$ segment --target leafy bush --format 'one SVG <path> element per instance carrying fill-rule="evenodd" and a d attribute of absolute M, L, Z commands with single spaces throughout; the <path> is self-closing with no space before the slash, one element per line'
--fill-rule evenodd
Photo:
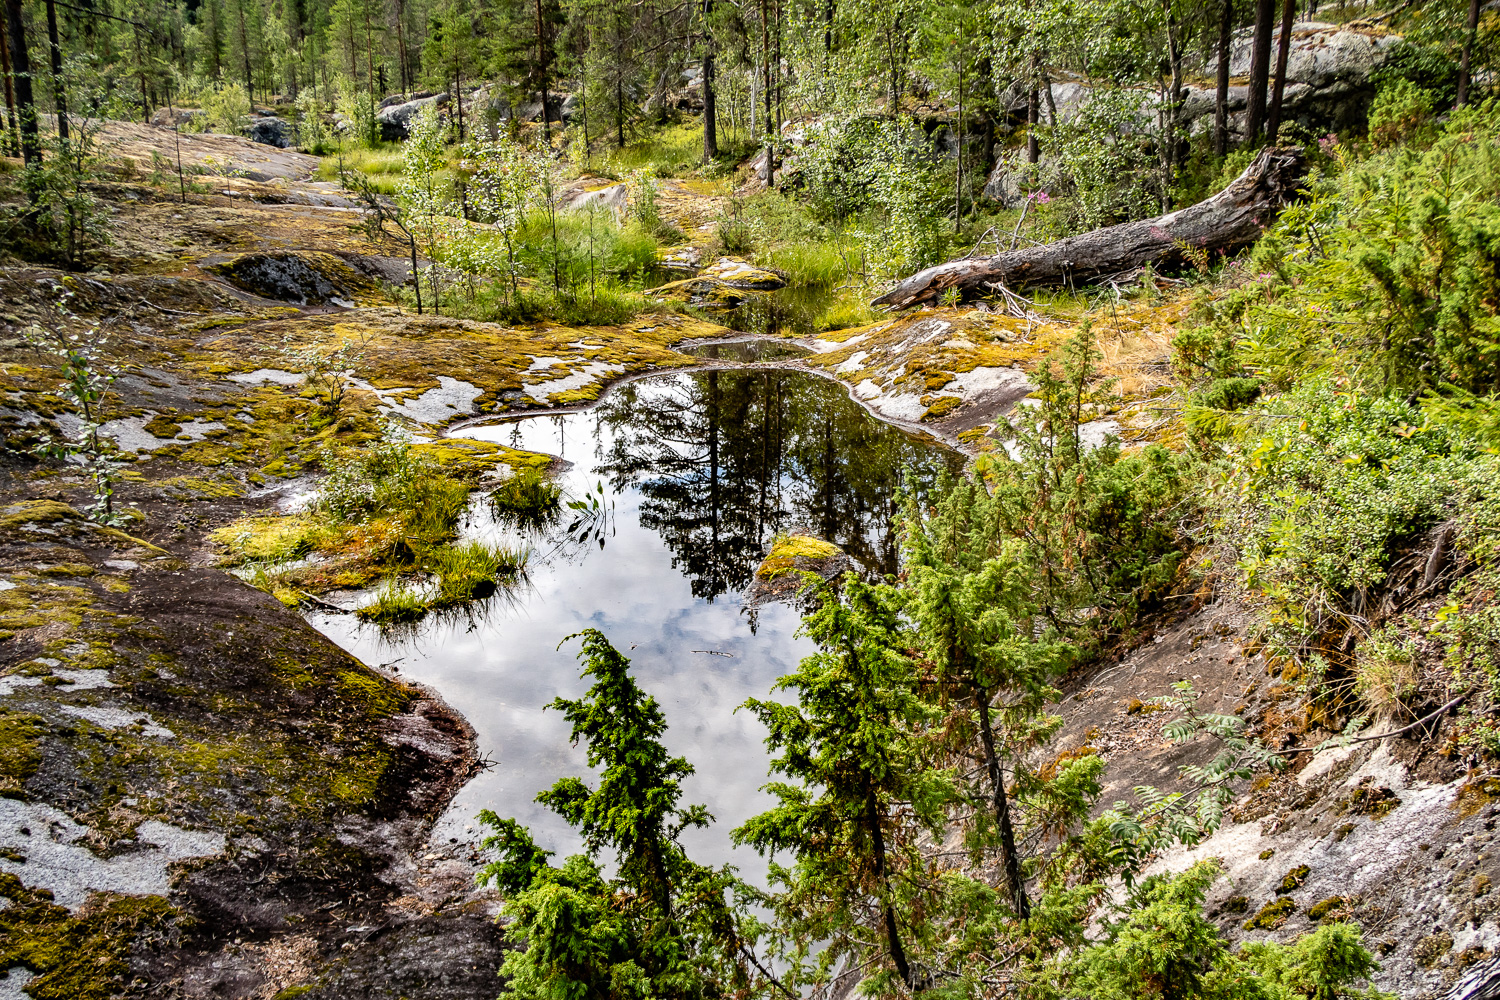
<path fill-rule="evenodd" d="M 205 94 L 203 101 L 203 116 L 201 120 L 204 130 L 228 134 L 239 134 L 248 126 L 252 109 L 251 101 L 244 87 L 237 83 L 219 85 Z"/>
<path fill-rule="evenodd" d="M 1396 149 L 1313 184 L 1311 200 L 1285 210 L 1277 227 L 1256 248 L 1249 267 L 1260 276 L 1224 298 L 1220 318 L 1236 339 L 1240 359 L 1283 388 L 1310 374 L 1353 375 L 1359 390 L 1491 392 L 1500 387 L 1500 369 L 1493 361 L 1500 342 L 1500 154 L 1500 116 L 1494 103 L 1453 111 L 1442 134 L 1424 155 Z"/>
<path fill-rule="evenodd" d="M 1369 115 L 1369 132 L 1371 140 L 1378 148 L 1388 148 L 1398 144 L 1416 141 L 1427 133 L 1436 95 L 1407 79 L 1397 79 L 1381 89 L 1372 103 Z"/>
<path fill-rule="evenodd" d="M 1314 378 L 1251 410 L 1256 431 L 1229 449 L 1214 490 L 1218 536 L 1237 550 L 1246 584 L 1266 601 L 1270 624 L 1289 642 L 1347 625 L 1349 615 L 1362 613 L 1372 591 L 1382 583 L 1394 546 L 1461 508 L 1477 471 L 1473 446 L 1424 421 L 1418 408 L 1398 398 L 1352 393 L 1344 384 Z"/>

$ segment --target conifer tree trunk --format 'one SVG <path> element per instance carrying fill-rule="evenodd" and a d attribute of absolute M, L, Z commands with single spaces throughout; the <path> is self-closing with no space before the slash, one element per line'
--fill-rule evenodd
<path fill-rule="evenodd" d="M 1214 135 L 1214 151 L 1217 156 L 1225 156 L 1228 146 L 1228 113 L 1227 108 L 1230 72 L 1230 50 L 1232 35 L 1234 0 L 1221 0 L 1217 48 L 1217 60 Z"/>
<path fill-rule="evenodd" d="M 6 107 L 6 133 L 5 140 L 0 146 L 8 152 L 20 152 L 20 143 L 16 110 L 16 102 L 11 69 L 8 18 L 0 16 L 0 74 L 3 74 L 4 96 Z"/>
<path fill-rule="evenodd" d="M 980 718 L 980 729 L 986 765 L 992 788 L 992 804 L 1001 841 L 1002 861 L 1014 909 L 1019 919 L 1027 919 L 1030 914 L 1030 907 L 1021 870 L 1019 854 L 1017 850 L 1003 774 L 996 749 L 990 713 L 989 692 L 984 687 L 975 685 L 974 695 Z"/>
<path fill-rule="evenodd" d="M 1246 142 L 1253 147 L 1259 143 L 1265 118 L 1271 54 L 1271 37 L 1274 25 L 1274 0 L 1256 0 L 1255 21 L 1247 101 Z"/>
<path fill-rule="evenodd" d="M 45 6 L 50 50 L 50 59 L 54 100 L 57 119 L 58 135 L 65 143 L 69 136 L 69 127 L 66 108 L 65 89 L 63 79 L 61 51 L 54 0 L 46 0 Z"/>
<path fill-rule="evenodd" d="M 398 49 L 398 58 L 400 62 L 399 79 L 403 100 L 409 92 L 408 79 L 408 58 L 404 35 L 405 0 L 395 0 L 395 15 Z"/>
<path fill-rule="evenodd" d="M 5 0 L 10 57 L 19 125 L 21 151 L 23 160 L 27 165 L 40 165 L 41 157 L 37 118 L 32 88 L 32 78 L 24 31 L 22 0 Z"/>
<path fill-rule="evenodd" d="M 1275 144 L 1280 126 L 1291 33 L 1295 17 L 1296 0 L 1283 0 L 1280 37 L 1278 42 L 1274 86 L 1266 131 L 1268 144 Z"/>
<path fill-rule="evenodd" d="M 914 984 L 910 965 L 905 953 L 893 905 L 889 898 L 889 881 L 886 863 L 886 854 L 876 795 L 866 775 L 866 821 L 871 838 L 877 878 L 885 895 L 883 916 L 890 954 L 899 976 L 909 986 Z"/>
<path fill-rule="evenodd" d="M 537 64 L 541 101 L 541 111 L 544 133 L 550 145 L 550 125 L 548 111 L 548 63 L 545 52 L 546 45 L 543 8 L 543 0 L 535 0 L 537 51 Z"/>
<path fill-rule="evenodd" d="M 1471 78 L 1472 51 L 1476 40 L 1479 9 L 1479 0 L 1470 0 L 1467 15 L 1466 32 L 1462 49 L 1460 70 L 1455 105 L 1461 106 L 1467 103 L 1468 94 Z"/>
<path fill-rule="evenodd" d="M 709 22 L 713 9 L 713 0 L 703 0 L 702 8 L 705 27 L 705 46 L 702 71 L 703 105 L 703 158 L 705 163 L 712 161 L 718 154 L 716 120 L 716 96 L 714 86 L 714 40 Z"/>
<path fill-rule="evenodd" d="M 236 0 L 239 33 L 242 50 L 242 59 L 247 95 L 253 103 L 253 80 L 245 12 L 245 0 Z M 144 101 L 144 78 L 142 84 Z"/>

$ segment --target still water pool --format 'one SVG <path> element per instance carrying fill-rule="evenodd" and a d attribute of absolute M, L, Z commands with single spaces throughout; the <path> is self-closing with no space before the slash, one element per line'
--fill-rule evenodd
<path fill-rule="evenodd" d="M 623 384 L 588 411 L 469 426 L 458 434 L 556 455 L 569 464 L 558 479 L 569 497 L 599 496 L 601 513 L 575 526 L 571 511 L 553 526 L 524 532 L 497 523 L 479 503 L 464 530 L 465 536 L 527 544 L 533 553 L 524 581 L 470 614 L 422 624 L 414 633 L 384 633 L 349 616 L 312 615 L 313 623 L 342 646 L 371 664 L 392 664 L 404 676 L 433 687 L 478 730 L 480 753 L 495 763 L 458 793 L 434 836 L 470 842 L 479 834 L 473 817 L 484 807 L 529 824 L 538 842 L 565 855 L 579 845 L 563 822 L 532 800 L 562 776 L 585 774 L 584 751 L 568 744 L 568 727 L 560 713 L 542 710 L 556 697 L 578 697 L 586 688 L 576 661 L 577 642 L 558 643 L 584 627 L 599 628 L 631 662 L 638 684 L 659 700 L 669 723 L 666 745 L 695 764 L 683 801 L 706 803 L 717 823 L 684 837 L 692 857 L 705 864 L 736 862 L 749 873 L 762 869 L 754 856 L 730 847 L 728 831 L 767 804 L 764 729 L 749 713 L 734 711 L 749 697 L 766 697 L 778 677 L 794 668 L 812 645 L 796 636 L 799 614 L 783 604 L 748 605 L 742 598 L 772 538 L 780 531 L 806 532 L 835 541 L 868 573 L 894 572 L 897 545 L 890 523 L 897 488 L 908 471 L 922 485 L 957 460 L 946 448 L 877 422 L 836 384 L 805 373 L 757 368 L 664 375 Z"/>

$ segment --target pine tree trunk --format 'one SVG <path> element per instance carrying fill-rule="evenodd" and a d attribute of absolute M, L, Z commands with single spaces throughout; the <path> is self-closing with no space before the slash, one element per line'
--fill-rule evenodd
<path fill-rule="evenodd" d="M 8 153 L 21 151 L 16 110 L 16 102 L 11 69 L 8 17 L 0 17 L 0 72 L 3 76 L 4 97 L 6 105 L 6 133 L 5 140 L 0 147 Z"/>
<path fill-rule="evenodd" d="M 718 154 L 716 119 L 716 96 L 714 88 L 714 42 L 709 20 L 712 16 L 713 6 L 712 0 L 703 0 L 702 8 L 704 20 L 705 45 L 702 74 L 703 100 L 703 158 L 705 163 L 711 162 Z"/>
<path fill-rule="evenodd" d="M 1278 42 L 1274 86 L 1266 131 L 1268 144 L 1275 144 L 1280 126 L 1285 83 L 1286 69 L 1288 61 L 1292 27 L 1295 19 L 1296 0 L 1283 0 L 1280 37 Z"/>
<path fill-rule="evenodd" d="M 1466 25 L 1466 32 L 1462 49 L 1460 69 L 1455 106 L 1461 106 L 1467 103 L 1468 91 L 1471 81 L 1472 53 L 1476 38 L 1479 9 L 1479 0 L 1470 0 Z"/>
<path fill-rule="evenodd" d="M 983 687 L 975 685 L 974 695 L 980 718 L 980 730 L 986 765 L 992 788 L 992 805 L 1001 841 L 1002 860 L 1016 916 L 1024 920 L 1030 916 L 1030 905 L 1026 892 L 1001 767 L 995 745 L 989 702 L 989 692 Z"/>
<path fill-rule="evenodd" d="M 1271 37 L 1274 25 L 1275 0 L 1256 0 L 1255 27 L 1253 39 L 1246 114 L 1246 142 L 1253 147 L 1259 143 L 1265 117 L 1271 53 Z"/>
<path fill-rule="evenodd" d="M 1230 73 L 1230 49 L 1232 36 L 1234 0 L 1221 0 L 1219 27 L 1217 43 L 1217 60 L 1214 136 L 1214 151 L 1217 156 L 1225 156 L 1228 148 L 1228 96 Z"/>
<path fill-rule="evenodd" d="M 536 12 L 537 63 L 541 100 L 541 111 L 544 133 L 550 146 L 551 137 L 548 110 L 548 63 L 545 53 L 546 42 L 544 17 L 542 0 L 536 0 L 535 8 Z"/>
<path fill-rule="evenodd" d="M 22 0 L 5 0 L 11 64 L 19 126 L 21 151 L 24 162 L 28 165 L 40 165 L 41 157 L 37 117 L 32 88 L 32 78 L 28 52 L 25 39 Z"/>
<path fill-rule="evenodd" d="M 58 133 L 59 137 L 65 142 L 69 139 L 69 125 L 67 117 L 61 50 L 54 0 L 46 0 L 45 6 L 49 40 L 51 69 Z"/>

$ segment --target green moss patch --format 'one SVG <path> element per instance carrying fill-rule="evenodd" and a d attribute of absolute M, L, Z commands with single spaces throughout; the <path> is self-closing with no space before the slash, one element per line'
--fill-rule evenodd
<path fill-rule="evenodd" d="M 1299 907 L 1293 899 L 1283 898 L 1265 904 L 1253 917 L 1244 924 L 1245 930 L 1271 930 L 1280 927 Z"/>
<path fill-rule="evenodd" d="M 15 795 L 20 793 L 24 785 L 36 772 L 41 761 L 42 739 L 46 732 L 45 722 L 39 715 L 6 711 L 0 714 L 0 795 Z"/>
<path fill-rule="evenodd" d="M 832 543 L 808 535 L 779 535 L 773 542 L 771 550 L 756 572 L 758 578 L 769 580 L 801 568 L 814 569 L 807 563 L 823 563 L 843 555 L 842 549 Z"/>
<path fill-rule="evenodd" d="M 112 894 L 95 894 L 76 916 L 52 902 L 50 891 L 26 888 L 14 874 L 0 872 L 0 894 L 11 903 L 0 912 L 0 967 L 24 966 L 36 973 L 24 989 L 37 1000 L 110 1000 L 124 994 L 133 976 L 129 958 L 136 939 L 165 928 L 180 912 L 161 896 L 136 897 Z"/>

